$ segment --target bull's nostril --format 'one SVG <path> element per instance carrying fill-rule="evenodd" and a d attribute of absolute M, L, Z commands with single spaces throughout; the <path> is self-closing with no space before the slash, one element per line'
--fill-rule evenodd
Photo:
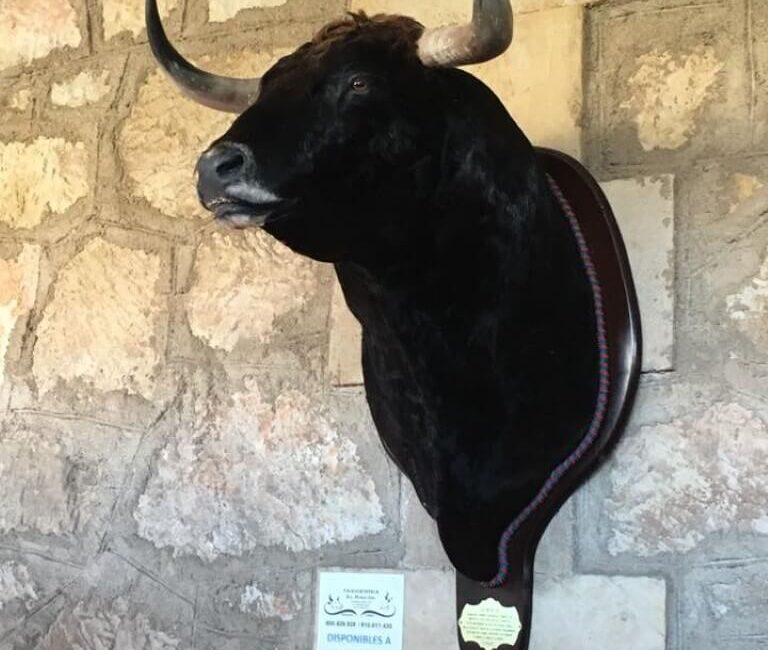
<path fill-rule="evenodd" d="M 227 157 L 216 165 L 215 170 L 217 175 L 221 178 L 226 177 L 239 170 L 242 169 L 245 164 L 245 158 L 240 152 L 231 152 Z"/>

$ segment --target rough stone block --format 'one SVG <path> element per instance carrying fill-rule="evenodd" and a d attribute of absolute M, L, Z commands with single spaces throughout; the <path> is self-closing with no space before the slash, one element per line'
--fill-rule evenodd
<path fill-rule="evenodd" d="M 419 501 L 418 497 L 410 481 L 403 476 L 401 486 L 401 514 L 402 540 L 405 552 L 402 562 L 403 567 L 414 569 L 418 568 L 449 569 L 451 564 L 442 546 L 435 521 L 428 514 Z"/>
<path fill-rule="evenodd" d="M 62 214 L 90 192 L 89 154 L 83 142 L 72 143 L 60 138 L 39 137 L 30 143 L 18 142 L 0 143 L 0 223 L 4 223 L 13 228 L 31 228 L 40 224 L 49 213 Z"/>
<path fill-rule="evenodd" d="M 523 13 L 556 8 L 566 6 L 585 5 L 591 2 L 591 0 L 519 0 L 513 3 L 513 7 L 516 13 Z"/>
<path fill-rule="evenodd" d="M 526 134 L 535 144 L 561 149 L 579 158 L 581 152 L 582 64 L 583 32 L 583 9 L 578 5 L 519 15 L 516 20 L 514 42 L 504 55 L 488 63 L 469 67 L 468 71 L 480 78 L 494 90 Z M 448 2 L 415 4 L 406 0 L 353 0 L 351 9 L 363 9 L 370 13 L 392 13 L 412 16 L 430 27 L 468 20 L 471 15 L 472 3 L 465 0 L 452 0 Z"/>
<path fill-rule="evenodd" d="M 751 340 L 757 349 L 764 349 L 768 341 L 768 331 L 766 331 L 766 321 L 768 317 L 768 253 L 764 258 L 757 273 L 739 286 L 737 290 L 727 296 L 726 301 L 727 314 L 729 318 L 738 328 L 744 334 Z"/>
<path fill-rule="evenodd" d="M 363 10 L 370 15 L 380 14 L 399 15 L 404 15 L 412 17 L 429 27 L 466 21 L 471 18 L 472 4 L 463 0 L 450 0 L 438 3 L 410 3 L 405 0 L 353 0 L 351 10 L 355 11 Z"/>
<path fill-rule="evenodd" d="M 62 588 L 76 579 L 80 570 L 74 563 L 70 564 L 53 558 L 54 551 L 49 554 L 50 547 L 41 545 L 45 552 L 37 553 L 25 553 L 17 549 L 7 547 L 0 551 L 0 639 L 0 646 L 5 650 L 14 650 L 34 647 L 42 632 L 36 625 L 41 617 L 34 616 L 52 605 L 55 609 L 55 602 Z M 13 630 L 18 630 L 20 634 L 14 634 Z M 42 622 L 43 629 L 47 626 Z"/>
<path fill-rule="evenodd" d="M 83 380 L 99 391 L 122 391 L 151 399 L 155 385 L 155 372 L 162 358 L 166 309 L 162 294 L 160 257 L 155 254 L 114 245 L 102 239 L 94 239 L 60 271 L 51 301 L 45 308 L 37 332 L 33 369 L 37 385 L 42 392 L 51 391 L 59 381 Z"/>
<path fill-rule="evenodd" d="M 750 23 L 748 35 L 750 39 L 746 46 L 751 48 L 752 66 L 751 72 L 753 87 L 753 95 L 750 99 L 754 102 L 754 112 L 752 116 L 753 135 L 756 146 L 763 148 L 768 140 L 768 6 L 763 2 L 751 0 L 748 6 Z"/>
<path fill-rule="evenodd" d="M 0 432 L 0 534 L 25 536 L 46 535 L 67 536 L 92 552 L 109 519 L 111 509 L 139 442 L 139 435 L 88 423 L 68 423 L 40 418 L 32 421 L 7 423 Z"/>
<path fill-rule="evenodd" d="M 33 93 L 31 89 L 27 88 L 20 89 L 7 98 L 5 105 L 12 110 L 20 112 L 27 112 L 31 105 L 33 100 Z"/>
<path fill-rule="evenodd" d="M 108 605 L 100 606 L 93 603 L 77 603 L 73 608 L 62 611 L 46 634 L 35 647 L 35 650 L 54 650 L 65 647 L 122 647 L 137 650 L 178 650 L 181 646 L 180 639 L 153 628 L 150 621 L 149 612 L 130 615 L 131 604 L 123 598 L 119 598 Z"/>
<path fill-rule="evenodd" d="M 678 200 L 677 235 L 678 279 L 680 304 L 676 336 L 679 362 L 675 365 L 680 369 L 701 372 L 722 378 L 735 388 L 753 394 L 764 394 L 767 385 L 764 370 L 766 342 L 765 262 L 768 245 L 768 230 L 765 226 L 765 215 L 768 208 L 768 179 L 765 155 L 704 162 L 676 178 Z"/>
<path fill-rule="evenodd" d="M 541 539 L 536 553 L 534 570 L 537 576 L 555 577 L 568 575 L 573 572 L 575 542 L 574 537 L 575 514 L 573 500 L 566 503 L 552 520 Z"/>
<path fill-rule="evenodd" d="M 40 2 L 30 2 L 26 0 L 1 0 L 0 5 L 0 70 L 20 64 L 26 64 L 46 56 L 55 50 L 66 46 L 77 47 L 82 41 L 76 12 L 70 0 L 44 0 Z"/>
<path fill-rule="evenodd" d="M 421 570 L 406 573 L 406 603 L 404 641 L 403 647 L 408 650 L 415 649 L 439 648 L 443 650 L 452 650 L 458 647 L 456 617 L 455 576 L 454 571 Z"/>
<path fill-rule="evenodd" d="M 19 321 L 27 316 L 35 302 L 38 284 L 41 251 L 38 246 L 30 245 L 25 245 L 17 255 L 8 260 L 0 258 L 0 392 L 5 384 L 5 372 L 7 361 L 7 357 L 12 335 Z"/>
<path fill-rule="evenodd" d="M 13 601 L 17 600 L 22 601 L 27 607 L 39 599 L 35 586 L 30 577 L 29 570 L 25 565 L 14 562 L 2 562 L 0 565 L 0 611 L 2 610 Z"/>
<path fill-rule="evenodd" d="M 274 593 L 263 590 L 258 582 L 253 582 L 245 587 L 240 597 L 239 609 L 242 613 L 251 614 L 263 619 L 278 618 L 284 622 L 292 621 L 302 608 L 302 599 L 300 594 L 294 591 L 283 593 Z"/>
<path fill-rule="evenodd" d="M 729 3 L 691 3 L 680 0 L 640 0 L 621 4 L 608 3 L 591 13 L 594 53 L 600 74 L 594 77 L 590 115 L 599 135 L 589 139 L 594 148 L 588 156 L 604 165 L 631 164 L 643 161 L 666 162 L 675 159 L 725 154 L 743 148 L 749 140 L 749 82 L 745 73 L 749 68 L 743 37 L 745 28 L 742 11 L 734 11 Z"/>
<path fill-rule="evenodd" d="M 150 478 L 134 512 L 139 534 L 161 548 L 169 545 L 176 555 L 195 555 L 209 562 L 223 556 L 241 556 L 258 548 L 277 547 L 292 551 L 310 551 L 382 532 L 386 528 L 385 513 L 374 482 L 360 458 L 358 445 L 322 405 L 293 388 L 285 388 L 270 400 L 255 377 L 245 381 L 245 389 L 216 402 L 209 396 L 197 401 L 182 429 L 171 436 L 158 458 L 156 471 Z"/>
<path fill-rule="evenodd" d="M 703 166 L 685 179 L 683 201 L 688 223 L 684 234 L 685 254 L 691 262 L 692 309 L 686 311 L 686 335 L 696 335 L 697 352 L 727 367 L 732 380 L 743 374 L 747 366 L 754 365 L 761 360 L 768 339 L 765 326 L 768 313 L 768 230 L 763 227 L 768 201 L 767 178 L 764 169 L 765 160 L 761 157 L 754 160 L 731 161 Z M 714 188 L 711 194 L 705 193 L 706 188 Z M 741 335 L 733 338 L 734 331 Z"/>
<path fill-rule="evenodd" d="M 143 3 L 132 0 L 102 0 L 102 19 L 104 39 L 108 40 L 120 33 L 127 31 L 134 37 L 140 34 L 145 27 Z M 171 11 L 177 8 L 180 4 L 180 0 L 159 0 L 158 4 L 162 18 L 167 18 Z"/>
<path fill-rule="evenodd" d="M 504 103 L 513 117 L 533 144 L 561 150 L 577 158 L 581 158 L 581 120 L 583 96 L 582 78 L 583 24 L 583 8 L 578 5 L 521 15 L 515 23 L 515 39 L 509 50 L 501 57 L 470 70 L 490 86 Z"/>
<path fill-rule="evenodd" d="M 641 555 L 690 551 L 710 533 L 739 529 L 768 534 L 768 518 L 763 507 L 768 493 L 768 481 L 754 471 L 755 466 L 768 458 L 768 427 L 760 415 L 735 402 L 714 404 L 702 413 L 693 413 L 671 421 L 643 427 L 623 445 L 611 474 L 612 493 L 608 505 L 609 516 L 615 524 L 608 548 L 612 553 L 631 552 Z"/>
<path fill-rule="evenodd" d="M 439 3 L 429 4 L 415 4 L 410 6 L 403 0 L 356 0 L 357 5 L 356 9 L 363 9 L 371 15 L 376 13 L 401 14 L 413 16 L 427 25 L 450 24 L 470 20 L 472 12 L 472 0 L 445 0 Z M 516 17 L 520 14 L 557 8 L 566 6 L 585 5 L 590 0 L 514 0 L 513 7 Z"/>
<path fill-rule="evenodd" d="M 623 650 L 665 650 L 665 634 L 666 586 L 664 580 L 614 576 L 584 576 L 542 581 L 535 588 L 531 643 L 531 650 L 600 650 L 619 647 Z"/>
<path fill-rule="evenodd" d="M 177 650 L 194 647 L 191 641 L 195 633 L 193 619 L 194 603 L 177 592 L 166 583 L 157 583 L 152 569 L 131 566 L 127 561 L 105 552 L 87 567 L 83 567 L 67 580 L 53 572 L 51 563 L 46 567 L 37 559 L 33 561 L 35 575 L 45 575 L 53 583 L 61 579 L 59 589 L 45 592 L 47 600 L 21 624 L 4 631 L 2 644 L 4 649 L 57 650 L 67 648 L 113 648 L 117 650 Z"/>
<path fill-rule="evenodd" d="M 764 505 L 768 494 L 768 482 L 756 469 L 768 454 L 768 425 L 761 411 L 754 405 L 719 390 L 717 385 L 688 384 L 669 381 L 644 383 L 631 423 L 613 458 L 580 495 L 579 544 L 583 567 L 606 568 L 624 562 L 635 571 L 642 557 L 646 566 L 659 566 L 672 554 L 700 556 L 711 540 L 737 535 L 743 540 L 737 556 L 752 553 L 745 541 L 751 537 L 760 538 L 768 532 Z"/>
<path fill-rule="evenodd" d="M 118 148 L 129 182 L 128 192 L 134 196 L 145 199 L 156 209 L 170 217 L 193 219 L 210 216 L 200 205 L 196 190 L 194 171 L 198 158 L 211 143 L 225 132 L 233 120 L 232 116 L 205 108 L 181 96 L 171 82 L 160 72 L 152 72 L 140 88 L 130 114 L 124 123 L 118 137 Z M 246 51 L 233 55 L 218 57 L 213 62 L 204 57 L 200 65 L 234 76 L 259 76 L 289 50 L 279 50 L 274 52 L 260 52 Z"/>
<path fill-rule="evenodd" d="M 98 73 L 94 70 L 86 70 L 69 79 L 54 83 L 51 88 L 50 96 L 52 103 L 56 106 L 63 106 L 76 108 L 99 102 L 111 93 L 110 76 L 110 70 L 102 70 Z"/>
<path fill-rule="evenodd" d="M 640 306 L 643 335 L 643 371 L 661 371 L 673 369 L 674 360 L 675 257 L 674 252 L 674 215 L 673 176 L 664 176 L 617 180 L 603 183 L 602 187 L 609 199 L 623 235 L 633 273 Z"/>
<path fill-rule="evenodd" d="M 359 323 L 346 305 L 340 284 L 334 278 L 334 285 L 330 318 L 328 365 L 328 374 L 335 386 L 351 386 L 363 384 L 363 375 L 361 361 L 362 330 Z"/>
<path fill-rule="evenodd" d="M 193 569 L 179 580 L 170 562 L 162 578 L 178 583 L 184 590 L 193 580 L 196 586 L 197 618 L 202 627 L 218 631 L 222 637 L 239 638 L 243 648 L 261 648 L 260 639 L 273 639 L 276 648 L 292 648 L 289 639 L 294 638 L 303 642 L 303 648 L 309 648 L 313 613 L 312 598 L 313 573 L 309 570 L 296 570 L 295 563 L 283 568 L 275 568 L 274 563 L 263 563 L 249 558 L 242 561 L 232 560 L 219 564 L 221 570 L 207 572 Z M 176 560 L 174 564 L 189 566 L 198 565 Z M 209 646 L 195 643 L 195 650 Z M 222 647 L 220 638 L 219 645 L 211 643 L 213 649 Z"/>
<path fill-rule="evenodd" d="M 193 271 L 193 281 L 186 300 L 187 313 L 192 333 L 212 347 L 231 353 L 240 342 L 263 344 L 274 338 L 282 320 L 291 313 L 302 310 L 318 290 L 320 276 L 319 265 L 294 253 L 262 231 L 247 231 L 242 234 L 228 234 L 216 233 L 199 246 Z"/>
<path fill-rule="evenodd" d="M 223 22 L 235 17 L 241 10 L 256 8 L 270 8 L 285 5 L 289 0 L 209 0 L 209 20 L 212 22 Z"/>
<path fill-rule="evenodd" d="M 768 561 L 764 557 L 742 562 L 714 562 L 694 569 L 685 578 L 680 596 L 682 613 L 681 620 L 681 634 L 684 647 L 689 648 L 706 647 L 715 650 L 758 650 L 764 647 L 768 639 L 768 625 L 765 614 L 768 603 Z"/>

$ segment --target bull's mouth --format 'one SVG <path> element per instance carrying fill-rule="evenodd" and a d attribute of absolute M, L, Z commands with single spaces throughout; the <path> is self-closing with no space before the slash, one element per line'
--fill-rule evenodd
<path fill-rule="evenodd" d="M 217 220 L 224 221 L 238 228 L 253 227 L 261 227 L 272 217 L 286 207 L 286 201 L 279 201 L 262 204 L 256 204 L 236 199 L 222 198 L 207 203 L 205 207 L 214 214 Z"/>

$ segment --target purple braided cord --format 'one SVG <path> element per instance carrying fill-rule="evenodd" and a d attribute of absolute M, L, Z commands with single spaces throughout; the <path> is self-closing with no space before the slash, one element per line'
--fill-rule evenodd
<path fill-rule="evenodd" d="M 499 573 L 485 586 L 493 588 L 499 587 L 507 581 L 509 570 L 508 548 L 512 538 L 522 525 L 544 502 L 567 472 L 584 457 L 597 439 L 606 414 L 610 388 L 609 355 L 602 292 L 596 270 L 585 238 L 570 204 L 553 178 L 547 175 L 551 190 L 563 209 L 573 231 L 586 272 L 592 288 L 596 318 L 597 340 L 600 358 L 599 363 L 599 374 L 600 380 L 594 416 L 587 432 L 580 444 L 552 473 L 533 500 L 513 521 L 503 534 L 499 544 Z"/>

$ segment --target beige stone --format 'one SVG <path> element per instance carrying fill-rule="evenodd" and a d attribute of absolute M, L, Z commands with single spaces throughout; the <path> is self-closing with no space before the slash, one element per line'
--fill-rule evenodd
<path fill-rule="evenodd" d="M 503 56 L 482 65 L 471 66 L 466 69 L 481 79 L 497 94 L 533 144 L 561 149 L 579 158 L 581 152 L 582 68 L 583 32 L 583 7 L 569 6 L 520 15 L 516 17 L 514 42 Z M 364 9 L 370 13 L 389 13 L 411 15 L 429 27 L 468 20 L 471 15 L 472 3 L 468 0 L 452 0 L 448 2 L 415 4 L 406 0 L 353 0 L 352 9 Z"/>
<path fill-rule="evenodd" d="M 79 602 L 75 607 L 66 608 L 60 612 L 48 631 L 34 646 L 34 650 L 62 650 L 66 648 L 78 649 L 83 648 L 125 650 L 179 650 L 182 646 L 178 639 L 153 627 L 148 614 L 140 613 L 132 614 L 133 604 L 121 597 L 109 604 Z"/>
<path fill-rule="evenodd" d="M 76 432 L 58 429 L 23 427 L 0 432 L 0 533 L 21 533 L 34 532 L 46 535 L 66 535 L 98 532 L 108 518 L 115 486 L 121 485 L 126 469 L 126 461 L 134 452 L 137 443 L 135 438 L 116 430 L 102 431 L 91 425 L 80 424 Z"/>
<path fill-rule="evenodd" d="M 99 391 L 122 391 L 151 398 L 155 382 L 155 370 L 161 359 L 163 317 L 165 308 L 160 291 L 160 259 L 156 254 L 120 247 L 100 239 L 94 239 L 61 270 L 54 286 L 53 298 L 46 307 L 37 331 L 33 368 L 38 387 L 43 393 L 52 390 L 59 381 L 83 380 Z"/>
<path fill-rule="evenodd" d="M 454 571 L 420 570 L 405 573 L 406 601 L 403 649 L 428 649 L 453 650 L 458 648 L 458 642 L 456 618 L 455 575 Z"/>
<path fill-rule="evenodd" d="M 662 553 L 683 553 L 693 549 L 710 534 L 735 530 L 768 533 L 765 505 L 768 494 L 768 480 L 764 473 L 754 470 L 768 462 L 768 426 L 757 414 L 737 403 L 716 403 L 701 413 L 695 413 L 667 422 L 645 426 L 624 441 L 616 454 L 616 461 L 610 471 L 610 493 L 604 504 L 611 524 L 607 549 L 611 554 L 628 553 L 650 557 Z"/>
<path fill-rule="evenodd" d="M 409 3 L 405 0 L 353 0 L 352 5 L 353 10 L 364 10 L 370 15 L 380 13 L 411 16 L 428 26 L 457 23 L 467 21 L 472 17 L 473 0 L 447 0 L 437 3 Z M 516 16 L 525 13 L 557 8 L 565 6 L 584 5 L 593 0 L 513 0 L 512 5 Z"/>
<path fill-rule="evenodd" d="M 565 503 L 550 522 L 541 539 L 536 552 L 534 569 L 537 576 L 558 577 L 569 575 L 573 572 L 574 567 L 575 503 L 575 498 Z"/>
<path fill-rule="evenodd" d="M 277 321 L 281 316 L 303 307 L 318 287 L 319 266 L 305 258 L 297 255 L 262 231 L 249 230 L 237 235 L 215 233 L 198 248 L 194 272 L 194 280 L 186 301 L 189 322 L 193 333 L 212 347 L 231 352 L 241 340 L 262 343 L 271 339 Z"/>
<path fill-rule="evenodd" d="M 696 119 L 711 94 L 711 90 L 724 66 L 724 62 L 718 60 L 712 47 L 702 45 L 689 52 L 676 54 L 666 51 L 654 50 L 638 57 L 636 72 L 628 79 L 631 96 L 621 107 L 631 112 L 637 127 L 639 141 L 645 151 L 660 149 L 676 150 L 686 144 L 696 129 Z"/>
<path fill-rule="evenodd" d="M 583 26 L 583 7 L 573 6 L 521 15 L 515 24 L 515 39 L 509 50 L 502 56 L 490 62 L 470 69 L 496 92 L 526 135 L 535 145 L 556 148 L 579 158 L 581 154 L 581 118 L 583 98 L 582 78 Z"/>
<path fill-rule="evenodd" d="M 732 198 L 732 202 L 729 209 L 730 214 L 735 212 L 741 204 L 750 199 L 756 194 L 756 192 L 764 187 L 763 181 L 755 175 L 750 174 L 734 173 L 730 180 L 730 189 Z"/>
<path fill-rule="evenodd" d="M 232 395 L 229 405 L 208 403 L 197 406 L 199 419 L 173 435 L 159 457 L 156 473 L 151 477 L 134 513 L 140 535 L 160 548 L 170 546 L 175 555 L 195 555 L 209 562 L 226 555 L 241 556 L 259 547 L 282 547 L 291 551 L 307 551 L 381 532 L 384 528 L 384 513 L 373 482 L 360 463 L 356 444 L 333 425 L 321 407 L 296 390 L 286 389 L 272 403 L 264 398 L 255 379 L 246 381 L 246 390 Z"/>
<path fill-rule="evenodd" d="M 292 621 L 300 612 L 302 608 L 302 596 L 296 592 L 275 594 L 261 589 L 258 583 L 254 582 L 246 587 L 241 596 L 239 608 L 241 612 L 254 615 L 261 619 L 277 618 L 285 622 Z"/>
<path fill-rule="evenodd" d="M 138 0 L 102 0 L 102 14 L 104 34 L 104 39 L 108 40 L 121 32 L 128 31 L 135 37 L 145 28 L 144 3 Z M 162 18 L 167 18 L 171 11 L 179 6 L 179 0 L 159 0 L 158 4 Z"/>
<path fill-rule="evenodd" d="M 7 101 L 6 105 L 14 110 L 21 111 L 27 111 L 31 105 L 33 97 L 32 91 L 29 89 L 21 89 L 12 95 Z"/>
<path fill-rule="evenodd" d="M 235 17 L 241 10 L 256 8 L 268 8 L 275 7 L 287 4 L 288 0 L 209 0 L 209 20 L 212 22 L 223 22 Z"/>
<path fill-rule="evenodd" d="M 21 600 L 26 606 L 39 599 L 36 589 L 26 566 L 13 562 L 5 562 L 0 564 L 0 612 L 7 605 L 16 600 Z"/>
<path fill-rule="evenodd" d="M 756 275 L 749 279 L 735 292 L 727 296 L 726 301 L 727 314 L 742 332 L 759 348 L 763 349 L 768 343 L 768 292 L 768 252 Z"/>
<path fill-rule="evenodd" d="M 448 0 L 437 3 L 411 3 L 406 0 L 353 0 L 351 6 L 352 11 L 363 10 L 370 15 L 380 14 L 403 15 L 412 17 L 428 26 L 436 26 L 468 20 L 471 16 L 472 10 L 472 0 Z"/>
<path fill-rule="evenodd" d="M 401 483 L 401 517 L 402 539 L 404 547 L 404 555 L 401 566 L 412 569 L 430 568 L 435 569 L 446 569 L 451 567 L 451 563 L 444 550 L 439 535 L 436 523 L 429 515 L 422 505 L 411 483 L 407 478 L 403 477 Z"/>
<path fill-rule="evenodd" d="M 194 171 L 199 157 L 208 146 L 225 132 L 234 119 L 232 115 L 207 109 L 183 97 L 173 85 L 159 72 L 153 72 L 141 87 L 130 114 L 118 136 L 119 152 L 129 179 L 131 193 L 146 200 L 154 207 L 169 216 L 192 219 L 211 216 L 199 204 Z M 273 52 L 245 52 L 201 63 L 207 68 L 234 76 L 252 77 L 260 75 L 288 50 L 280 50 Z"/>
<path fill-rule="evenodd" d="M 669 175 L 613 180 L 602 185 L 621 229 L 632 269 L 640 306 L 643 335 L 643 371 L 665 371 L 673 368 L 674 360 L 675 257 L 674 250 L 674 177 Z"/>
<path fill-rule="evenodd" d="M 16 142 L 0 143 L 0 221 L 15 228 L 30 228 L 40 224 L 48 213 L 62 214 L 89 193 L 89 155 L 84 144 L 68 142 L 61 138 L 40 137 L 30 143 Z"/>
<path fill-rule="evenodd" d="M 25 245 L 17 258 L 10 260 L 0 259 L 0 389 L 5 384 L 5 377 L 6 358 L 12 334 L 19 321 L 27 315 L 35 303 L 39 275 L 40 255 L 40 247 L 32 245 Z"/>
<path fill-rule="evenodd" d="M 513 0 L 513 7 L 516 13 L 521 13 L 537 11 L 567 6 L 585 5 L 595 1 L 593 0 Z"/>
<path fill-rule="evenodd" d="M 103 70 L 98 74 L 94 71 L 82 71 L 73 78 L 53 84 L 51 88 L 51 101 L 56 106 L 79 107 L 98 102 L 110 92 L 111 88 L 109 81 L 110 74 L 108 70 Z"/>
<path fill-rule="evenodd" d="M 664 580 L 652 578 L 584 575 L 539 582 L 535 587 L 532 628 L 530 646 L 531 650 L 605 650 L 619 647 L 623 650 L 665 650 L 666 586 Z"/>
<path fill-rule="evenodd" d="M 26 64 L 36 59 L 43 58 L 56 49 L 67 46 L 76 47 L 82 42 L 76 12 L 69 0 L 0 0 L 0 69 L 6 68 L 22 63 Z"/>
<path fill-rule="evenodd" d="M 340 284 L 335 281 L 331 308 L 329 350 L 329 374 L 334 385 L 341 386 L 361 385 L 363 381 L 361 358 L 362 328 L 357 320 L 346 305 Z"/>

